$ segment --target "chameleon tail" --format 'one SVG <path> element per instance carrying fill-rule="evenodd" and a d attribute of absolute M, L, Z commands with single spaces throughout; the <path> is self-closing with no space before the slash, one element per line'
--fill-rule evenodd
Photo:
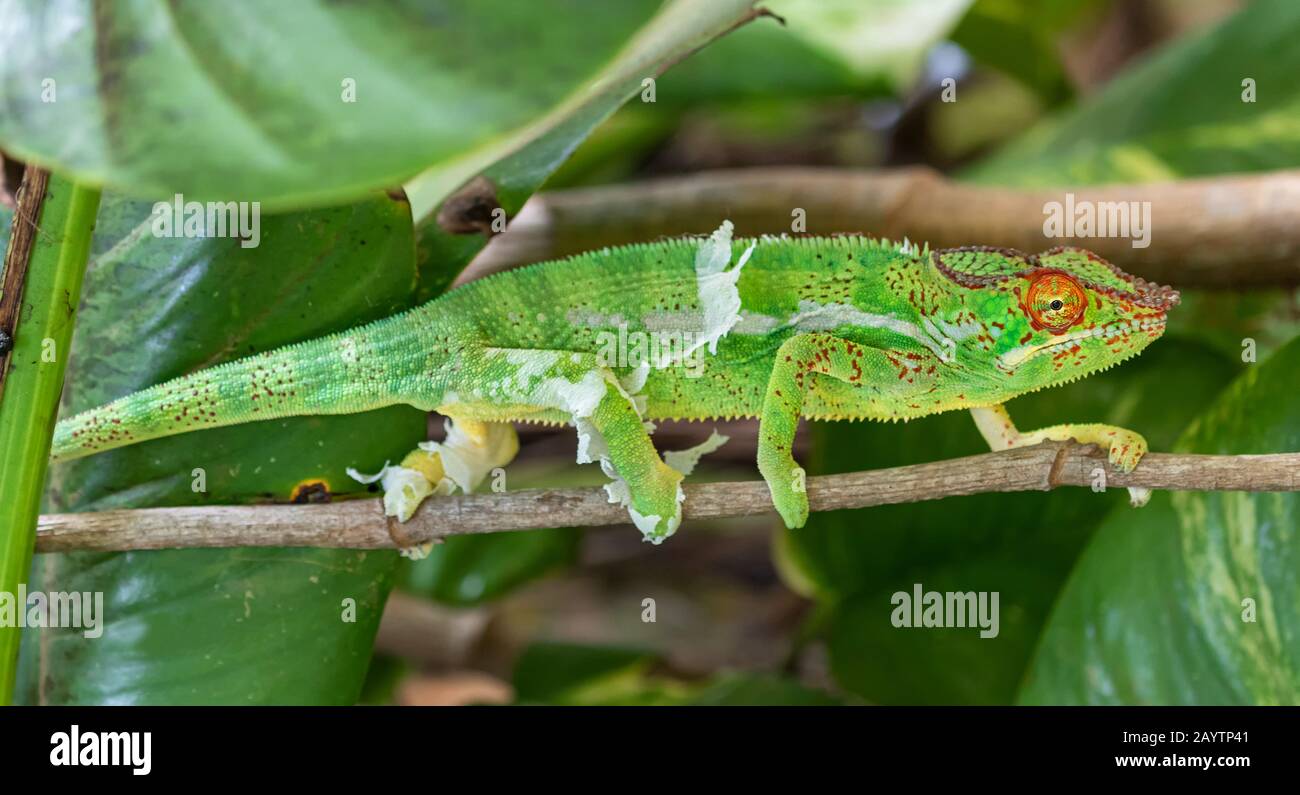
<path fill-rule="evenodd" d="M 54 461 L 69 460 L 144 441 L 197 430 L 293 416 L 354 413 L 403 402 L 413 403 L 411 389 L 429 380 L 413 374 L 391 372 L 392 362 L 405 360 L 393 351 L 408 342 L 392 322 L 395 318 L 355 330 L 281 348 L 198 371 L 137 392 L 59 422 L 55 429 L 51 454 Z"/>

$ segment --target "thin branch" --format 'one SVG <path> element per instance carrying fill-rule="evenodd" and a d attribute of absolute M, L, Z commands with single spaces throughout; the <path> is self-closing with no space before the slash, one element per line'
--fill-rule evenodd
<path fill-rule="evenodd" d="M 10 364 L 32 251 L 38 234 L 38 222 L 46 196 L 49 172 L 29 164 L 24 173 L 24 178 L 18 189 L 16 210 L 12 220 L 9 244 L 5 254 L 2 281 L 0 285 L 0 397 L 2 395 Z"/>
<path fill-rule="evenodd" d="M 624 185 L 544 193 L 532 198 L 502 234 L 493 239 L 463 278 L 597 248 L 690 233 L 708 234 L 726 217 L 734 221 L 738 235 L 791 233 L 794 209 L 804 209 L 808 234 L 856 233 L 929 243 L 933 248 L 981 244 L 1013 247 L 1032 252 L 1069 243 L 1092 249 L 1134 274 L 1178 287 L 1300 285 L 1300 170 L 1143 184 L 1022 190 L 957 183 L 923 167 L 874 172 L 810 168 L 756 168 L 709 172 Z M 1137 249 L 1128 237 L 1049 238 L 1044 235 L 1045 203 L 1065 203 L 1067 190 L 1078 207 L 1084 202 L 1149 202 L 1150 246 Z"/>
<path fill-rule="evenodd" d="M 413 545 L 459 535 L 572 526 L 594 526 L 626 523 L 626 510 L 608 502 L 603 488 L 574 488 L 463 495 L 428 500 L 405 525 L 383 517 L 378 499 L 353 500 L 321 505 L 203 506 L 46 515 L 39 520 L 37 552 L 251 546 L 361 548 L 390 548 Z M 980 493 L 1048 490 L 1060 486 L 1092 486 L 1106 467 L 1104 456 L 1092 446 L 1052 442 L 1036 446 L 917 465 L 808 478 L 810 509 L 822 511 L 909 502 Z M 1125 475 L 1105 472 L 1106 488 L 1133 486 L 1178 490 L 1300 491 L 1300 453 L 1247 456 L 1184 455 L 1149 453 L 1135 472 Z M 765 482 L 687 484 L 684 515 L 687 520 L 747 516 L 773 512 Z"/>

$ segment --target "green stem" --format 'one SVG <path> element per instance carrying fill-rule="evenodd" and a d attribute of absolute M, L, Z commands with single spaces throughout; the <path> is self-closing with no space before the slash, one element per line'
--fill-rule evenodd
<path fill-rule="evenodd" d="M 48 462 L 49 448 L 62 388 L 73 325 L 74 310 L 78 303 L 99 201 L 99 191 L 85 188 L 53 175 L 49 181 L 28 268 L 19 322 L 13 334 L 14 347 L 0 397 L 0 705 L 12 703 L 15 686 L 20 630 L 6 619 L 3 601 L 16 600 L 19 586 L 26 583 L 31 564 L 37 520 Z M 14 619 L 27 606 L 12 602 Z M 17 214 L 13 221 L 14 230 L 26 221 Z"/>

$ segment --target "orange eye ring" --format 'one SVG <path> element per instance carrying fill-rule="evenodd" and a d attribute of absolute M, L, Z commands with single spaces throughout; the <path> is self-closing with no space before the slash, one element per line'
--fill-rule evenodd
<path fill-rule="evenodd" d="M 1082 286 L 1068 274 L 1060 271 L 1046 271 L 1034 277 L 1028 289 L 1025 307 L 1035 330 L 1047 330 L 1054 334 L 1060 334 L 1081 321 L 1087 308 L 1088 298 Z"/>

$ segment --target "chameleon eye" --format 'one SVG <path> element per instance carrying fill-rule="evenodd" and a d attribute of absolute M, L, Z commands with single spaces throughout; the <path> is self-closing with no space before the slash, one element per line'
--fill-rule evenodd
<path fill-rule="evenodd" d="M 1026 308 L 1036 329 L 1045 329 L 1055 334 L 1060 334 L 1081 320 L 1087 305 L 1087 297 L 1083 289 L 1073 278 L 1059 271 L 1050 271 L 1035 277 L 1029 288 Z"/>

